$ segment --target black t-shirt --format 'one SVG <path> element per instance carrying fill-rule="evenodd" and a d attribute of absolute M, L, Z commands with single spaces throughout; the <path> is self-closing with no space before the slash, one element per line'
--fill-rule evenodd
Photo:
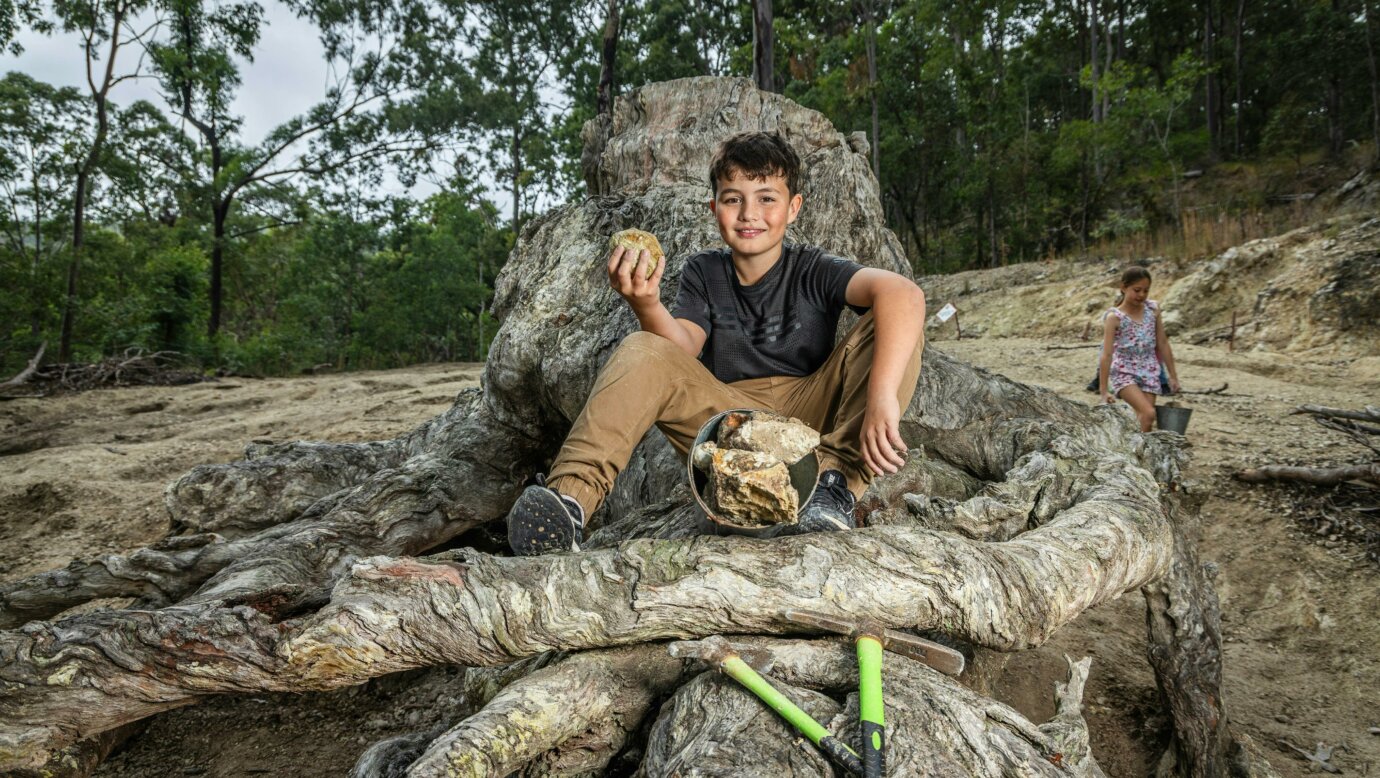
<path fill-rule="evenodd" d="M 682 273 L 672 316 L 697 323 L 708 335 L 700 359 L 716 378 L 725 383 L 764 376 L 807 376 L 819 368 L 832 352 L 838 319 L 846 303 L 845 292 L 850 279 L 863 266 L 813 247 L 784 244 L 781 259 L 755 284 L 746 287 L 738 281 L 729 248 L 704 251 L 688 259 Z M 861 314 L 868 309 L 849 306 Z"/>

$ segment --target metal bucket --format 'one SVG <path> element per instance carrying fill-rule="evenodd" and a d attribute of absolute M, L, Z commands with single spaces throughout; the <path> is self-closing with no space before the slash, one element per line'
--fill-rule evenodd
<path fill-rule="evenodd" d="M 1192 409 L 1166 405 L 1156 407 L 1157 429 L 1175 432 L 1179 434 L 1185 434 L 1192 411 Z"/>
<path fill-rule="evenodd" d="M 729 413 L 753 413 L 757 409 L 730 409 L 711 417 L 700 429 L 691 447 L 686 462 L 687 479 L 700 512 L 701 530 L 707 534 L 720 535 L 732 534 L 756 537 L 768 537 L 777 531 L 781 525 L 771 525 L 763 527 L 747 527 L 735 524 L 713 512 L 704 499 L 704 493 L 708 485 L 708 477 L 693 465 L 693 452 L 702 443 L 716 439 L 719 426 Z M 800 496 L 800 504 L 804 505 L 812 495 L 818 478 L 818 460 L 815 453 L 811 452 L 788 468 L 792 484 Z"/>

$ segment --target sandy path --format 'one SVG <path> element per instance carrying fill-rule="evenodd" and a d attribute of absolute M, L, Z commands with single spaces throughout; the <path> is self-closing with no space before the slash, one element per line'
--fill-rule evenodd
<path fill-rule="evenodd" d="M 1380 769 L 1380 738 L 1366 732 L 1380 723 L 1380 629 L 1374 614 L 1380 599 L 1380 572 L 1352 546 L 1304 534 L 1289 513 L 1299 500 L 1315 507 L 1320 492 L 1271 487 L 1242 487 L 1227 477 L 1235 467 L 1266 462 L 1341 463 L 1363 458 L 1358 446 L 1287 410 L 1303 402 L 1355 407 L 1380 397 L 1380 358 L 1321 364 L 1272 354 L 1228 354 L 1223 349 L 1175 346 L 1186 388 L 1231 384 L 1227 395 L 1191 398 L 1194 486 L 1208 495 L 1203 514 L 1203 558 L 1217 565 L 1227 644 L 1227 706 L 1236 723 L 1260 744 L 1282 776 L 1307 774 L 1307 764 L 1278 744 L 1282 738 L 1307 749 L 1319 741 L 1349 748 L 1333 759 L 1351 775 Z M 0 404 L 0 576 L 10 578 L 65 564 L 73 554 L 132 550 L 161 536 L 167 527 L 161 489 L 194 464 L 234 460 L 249 440 L 365 440 L 393 437 L 446 408 L 459 390 L 478 381 L 478 365 L 440 365 L 394 371 L 270 380 L 235 379 L 187 387 L 112 390 Z M 367 743 L 426 726 L 459 710 L 463 703 L 442 684 L 421 685 L 418 674 L 404 674 L 331 694 L 225 697 L 161 716 L 97 773 L 106 776 L 343 775 Z M 1129 596 L 1089 613 L 1041 649 L 1015 656 L 1000 695 L 1039 721 L 1051 714 L 1053 682 L 1064 677 L 1063 654 L 1095 657 L 1087 701 L 1099 757 L 1111 776 L 1139 776 L 1163 747 L 1166 723 L 1144 655 L 1144 612 L 1141 597 Z M 1084 402 L 1094 398 L 1081 387 L 1093 373 L 1093 350 L 1047 350 L 1048 341 L 1021 338 L 949 341 L 941 332 L 936 346 L 964 359 Z"/>
<path fill-rule="evenodd" d="M 362 441 L 391 438 L 448 408 L 461 388 L 476 385 L 481 366 L 470 364 L 424 366 L 408 370 L 263 380 L 235 378 L 187 386 L 110 389 L 48 398 L 11 400 L 0 404 L 0 575 L 10 579 L 66 564 L 73 555 L 133 550 L 161 537 L 169 524 L 161 496 L 166 485 L 196 464 L 233 461 L 241 456 L 245 444 L 255 440 L 287 441 L 300 440 Z"/>

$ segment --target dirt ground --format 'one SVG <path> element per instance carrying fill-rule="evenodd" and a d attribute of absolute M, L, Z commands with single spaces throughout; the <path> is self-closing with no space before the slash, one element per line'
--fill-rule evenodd
<path fill-rule="evenodd" d="M 1315 531 L 1327 497 L 1357 499 L 1331 490 L 1238 485 L 1229 476 L 1237 467 L 1267 463 L 1340 464 L 1363 460 L 1367 452 L 1343 436 L 1287 412 L 1302 402 L 1357 408 L 1380 397 L 1380 357 L 1318 361 L 1271 353 L 1228 353 L 1224 344 L 1175 347 L 1186 389 L 1230 385 L 1224 394 L 1186 397 L 1194 412 L 1188 434 L 1194 458 L 1189 471 L 1203 496 L 1201 557 L 1216 566 L 1226 645 L 1226 705 L 1235 727 L 1252 737 L 1282 776 L 1309 774 L 1309 763 L 1282 743 L 1313 751 L 1317 743 L 1340 748 L 1331 761 L 1349 775 L 1380 775 L 1380 738 L 1367 730 L 1380 725 L 1380 628 L 1380 569 L 1347 534 Z M 75 554 L 131 551 L 160 537 L 168 526 L 161 493 L 167 483 L 195 464 L 234 460 L 250 440 L 368 440 L 395 436 L 445 409 L 459 390 L 478 381 L 479 365 L 439 365 L 393 371 L 264 380 L 236 378 L 185 387 L 118 389 L 0 403 L 0 578 L 9 579 L 65 564 Z M 464 706 L 436 677 L 460 672 L 444 668 L 374 680 L 366 686 L 327 694 L 220 697 L 159 716 L 99 769 L 100 776 L 344 776 L 367 744 L 443 721 Z M 1044 648 L 1013 657 L 999 695 L 1039 722 L 1052 714 L 1053 683 L 1066 675 L 1063 655 L 1095 658 L 1086 703 L 1098 757 L 1110 776 L 1144 776 L 1164 746 L 1167 726 L 1147 663 L 1143 600 L 1134 593 L 1088 613 Z M 1081 387 L 1092 376 L 1094 350 L 1050 348 L 1081 344 L 1075 339 L 991 338 L 955 341 L 950 328 L 933 332 L 933 345 L 966 360 L 1083 402 L 1095 399 Z"/>

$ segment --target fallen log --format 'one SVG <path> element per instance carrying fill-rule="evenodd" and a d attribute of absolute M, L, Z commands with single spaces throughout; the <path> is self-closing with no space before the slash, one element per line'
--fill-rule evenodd
<path fill-rule="evenodd" d="M 1274 465 L 1237 471 L 1234 476 L 1239 480 L 1251 483 L 1263 483 L 1273 481 L 1289 481 L 1305 483 L 1318 486 L 1333 486 L 1350 481 L 1359 481 L 1380 486 L 1380 463 L 1367 463 L 1331 468 Z"/>

